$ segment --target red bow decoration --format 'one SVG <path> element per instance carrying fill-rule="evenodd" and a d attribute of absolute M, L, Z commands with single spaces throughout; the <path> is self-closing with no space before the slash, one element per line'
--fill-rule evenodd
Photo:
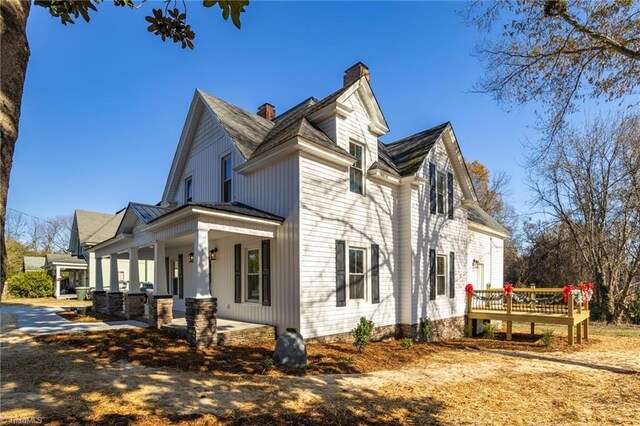
<path fill-rule="evenodd" d="M 589 281 L 586 285 L 588 289 L 592 290 L 593 292 L 594 290 L 594 285 L 590 282 Z"/>
<path fill-rule="evenodd" d="M 507 295 L 511 293 L 512 293 L 513 289 L 513 285 L 506 283 L 503 287 L 504 293 Z"/>
<path fill-rule="evenodd" d="M 568 285 L 563 287 L 563 300 L 565 304 L 568 302 L 568 297 L 569 293 L 575 289 L 574 286 L 570 285 Z"/>
<path fill-rule="evenodd" d="M 465 290 L 466 294 L 470 294 L 472 295 L 474 291 L 473 286 L 472 284 L 467 284 L 465 288 Z"/>

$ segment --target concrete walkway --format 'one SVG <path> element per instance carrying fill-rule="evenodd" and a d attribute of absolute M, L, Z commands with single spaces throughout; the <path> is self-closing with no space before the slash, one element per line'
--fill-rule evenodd
<path fill-rule="evenodd" d="M 116 329 L 147 327 L 146 323 L 130 320 L 105 322 L 81 323 L 68 321 L 55 313 L 65 309 L 57 307 L 14 306 L 0 306 L 0 312 L 14 314 L 17 319 L 17 326 L 23 333 L 39 335 L 91 331 L 109 330 Z"/>

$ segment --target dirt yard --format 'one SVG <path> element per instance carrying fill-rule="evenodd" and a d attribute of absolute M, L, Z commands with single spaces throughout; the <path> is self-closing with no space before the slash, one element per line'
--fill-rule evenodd
<path fill-rule="evenodd" d="M 18 305 L 35 306 L 58 307 L 78 307 L 91 306 L 92 302 L 90 301 L 79 301 L 75 299 L 57 299 L 52 297 L 38 298 L 12 298 L 8 297 L 2 299 L 1 305 Z"/>
<path fill-rule="evenodd" d="M 33 338 L 16 331 L 9 316 L 2 314 L 2 418 L 7 419 L 42 418 L 46 423 L 59 424 L 317 424 L 462 424 L 475 425 L 504 424 L 522 425 L 593 424 L 640 424 L 640 329 L 625 329 L 623 335 L 617 335 L 617 329 L 593 328 L 590 343 L 569 349 L 562 341 L 562 329 L 556 329 L 556 343 L 549 349 L 536 340 L 522 334 L 516 342 L 479 339 L 465 339 L 445 344 L 417 344 L 405 351 L 397 341 L 371 344 L 363 355 L 347 344 L 309 345 L 309 367 L 292 371 L 265 368 L 273 345 L 253 348 L 227 348 L 197 351 L 149 330 L 117 331 L 100 334 L 77 334 Z M 515 330 L 524 332 L 528 325 Z"/>

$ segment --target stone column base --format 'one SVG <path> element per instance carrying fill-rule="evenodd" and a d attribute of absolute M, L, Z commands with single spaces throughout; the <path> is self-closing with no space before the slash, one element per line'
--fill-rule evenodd
<path fill-rule="evenodd" d="M 114 315 L 123 314 L 123 304 L 124 294 L 121 292 L 107 292 L 107 313 L 110 315 Z"/>
<path fill-rule="evenodd" d="M 173 314 L 172 310 L 173 304 L 173 296 L 169 295 L 152 295 L 149 299 L 149 327 L 160 329 L 164 325 L 170 325 L 173 321 Z"/>
<path fill-rule="evenodd" d="M 100 313 L 107 313 L 108 308 L 107 307 L 107 295 L 106 291 L 92 291 L 92 311 Z"/>
<path fill-rule="evenodd" d="M 124 314 L 127 319 L 139 318 L 144 316 L 145 304 L 145 293 L 134 293 L 128 292 L 124 297 Z"/>
<path fill-rule="evenodd" d="M 217 345 L 217 298 L 209 297 L 211 298 L 186 298 L 186 305 L 187 340 L 190 345 L 200 348 L 213 346 Z"/>

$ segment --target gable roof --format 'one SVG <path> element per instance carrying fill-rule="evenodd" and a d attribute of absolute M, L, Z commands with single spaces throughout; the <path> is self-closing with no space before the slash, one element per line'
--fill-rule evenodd
<path fill-rule="evenodd" d="M 248 159 L 255 150 L 265 138 L 269 132 L 275 125 L 273 122 L 229 103 L 204 92 L 198 89 L 197 91 L 215 114 L 229 136 L 235 144 L 245 159 Z"/>
<path fill-rule="evenodd" d="M 46 261 L 46 257 L 42 256 L 23 256 L 23 271 L 30 271 L 39 270 L 45 265 Z"/>
<path fill-rule="evenodd" d="M 69 254 L 63 253 L 57 254 L 59 253 L 46 254 L 46 266 L 58 264 L 72 264 L 82 266 L 86 265 L 88 263 L 84 259 L 80 259 L 76 257 Z"/>
<path fill-rule="evenodd" d="M 389 166 L 393 165 L 396 171 L 402 176 L 406 176 L 414 174 L 418 171 L 425 158 L 450 123 L 447 122 L 434 127 L 396 141 L 385 146 L 383 150 L 383 161 L 390 163 Z"/>
<path fill-rule="evenodd" d="M 468 213 L 468 219 L 473 222 L 479 224 L 497 232 L 501 234 L 505 234 L 506 236 L 510 236 L 511 232 L 480 207 L 479 205 L 474 204 L 467 207 Z"/>
<path fill-rule="evenodd" d="M 101 242 L 114 236 L 124 212 L 120 211 L 116 215 L 97 212 L 81 210 L 75 210 L 74 225 L 72 231 L 71 240 L 76 234 L 81 245 L 93 245 Z"/>

